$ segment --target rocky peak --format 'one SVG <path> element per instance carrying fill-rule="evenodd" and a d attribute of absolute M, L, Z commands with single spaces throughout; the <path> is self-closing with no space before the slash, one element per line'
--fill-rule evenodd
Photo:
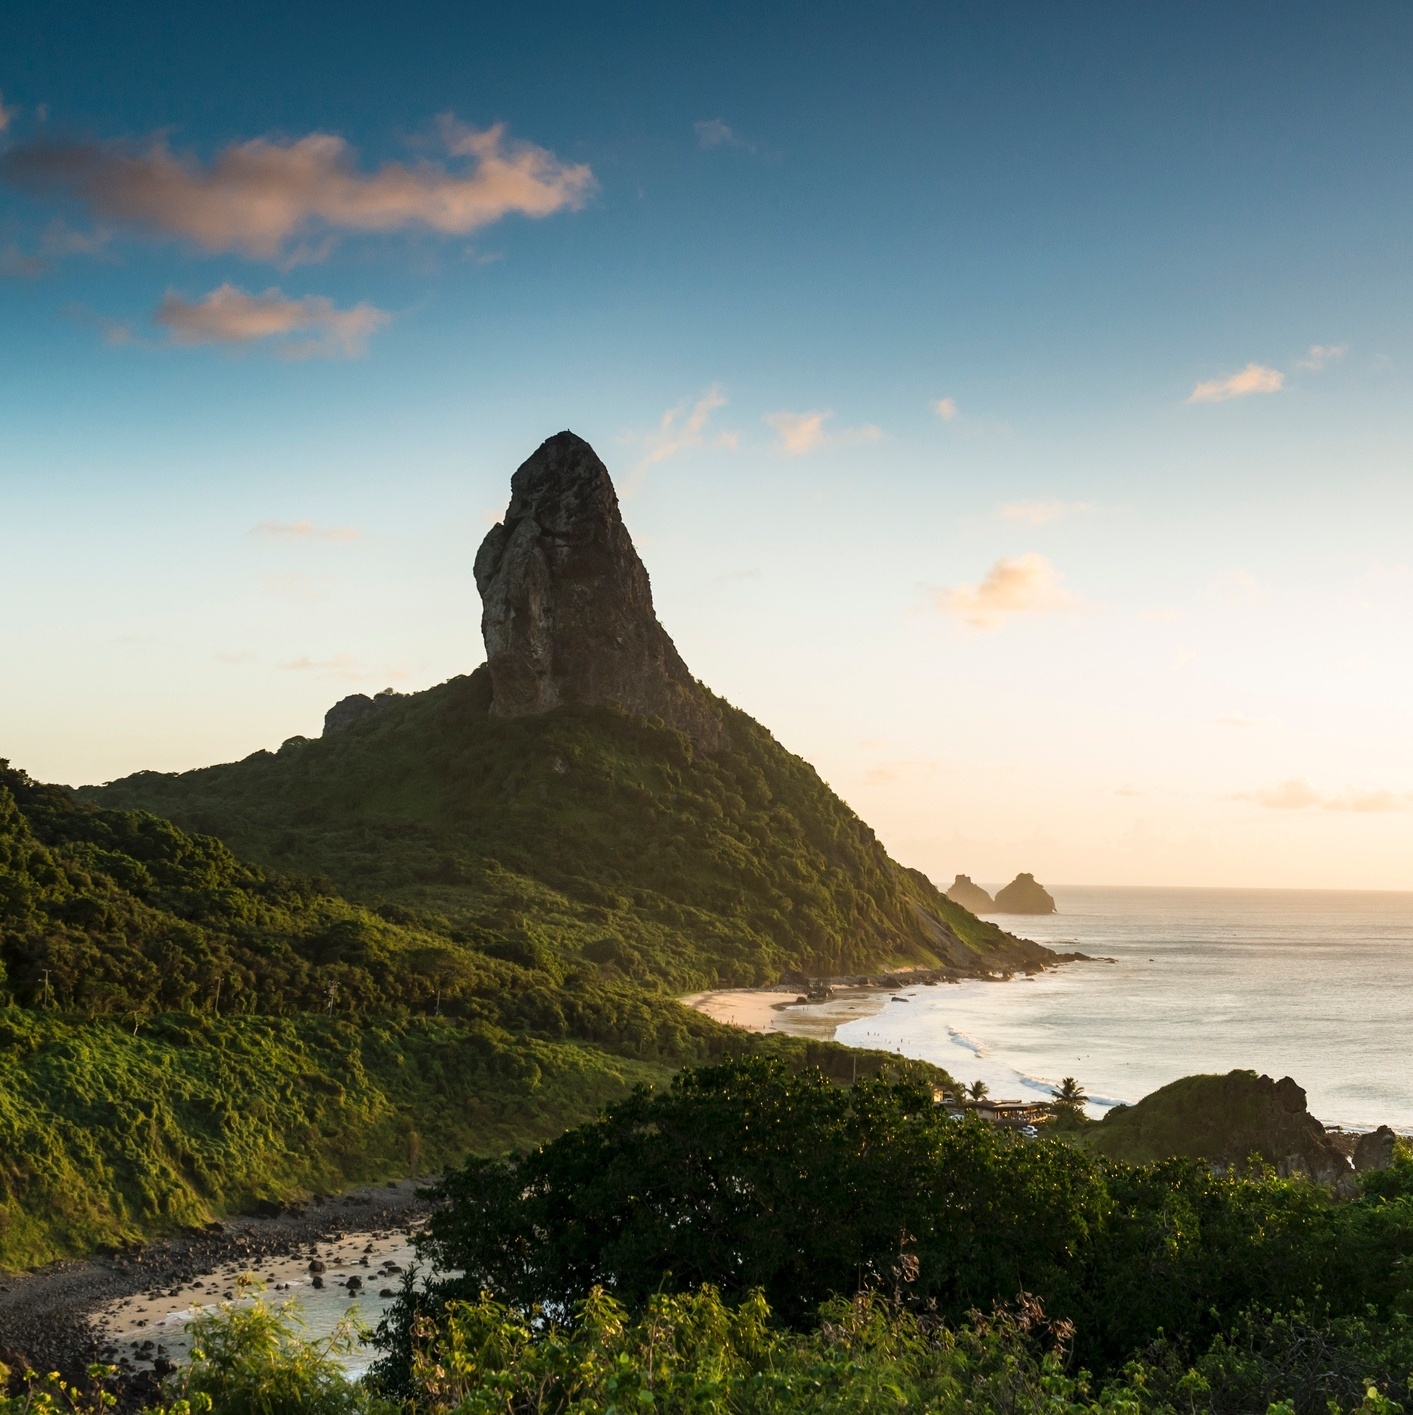
<path fill-rule="evenodd" d="M 544 713 L 561 704 L 615 704 L 637 715 L 659 718 L 708 750 L 725 745 L 724 729 L 703 688 L 695 681 L 654 613 L 649 578 L 623 522 L 610 474 L 589 444 L 567 430 L 549 439 L 514 473 L 506 517 L 486 535 L 475 560 L 475 577 L 483 602 L 482 627 L 492 685 L 492 716 L 515 717 Z"/>

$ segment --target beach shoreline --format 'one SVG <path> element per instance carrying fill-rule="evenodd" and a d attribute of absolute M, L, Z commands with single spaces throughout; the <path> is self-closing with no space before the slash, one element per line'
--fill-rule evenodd
<path fill-rule="evenodd" d="M 63 1260 L 27 1273 L 0 1272 L 0 1360 L 15 1370 L 56 1371 L 84 1385 L 89 1364 L 127 1360 L 119 1381 L 120 1408 L 136 1408 L 151 1400 L 157 1387 L 152 1358 L 135 1359 L 130 1344 L 138 1321 L 154 1325 L 173 1312 L 195 1306 L 191 1295 L 198 1281 L 217 1276 L 222 1295 L 240 1272 L 278 1274 L 283 1282 L 295 1263 L 315 1249 L 355 1266 L 369 1239 L 375 1236 L 384 1244 L 406 1240 L 421 1227 L 432 1207 L 421 1191 L 435 1176 L 358 1187 L 272 1216 L 232 1216 L 217 1224 L 82 1259 Z"/>
<path fill-rule="evenodd" d="M 880 1012 L 889 1000 L 887 989 L 873 987 L 838 987 L 827 1000 L 799 1002 L 799 992 L 762 989 L 718 989 L 679 998 L 680 1002 L 716 1020 L 757 1034 L 774 1033 L 806 1037 L 816 1040 L 833 1040 L 838 1027 Z"/>

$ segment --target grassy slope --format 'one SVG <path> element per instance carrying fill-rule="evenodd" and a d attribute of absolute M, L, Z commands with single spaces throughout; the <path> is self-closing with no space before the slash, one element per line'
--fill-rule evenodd
<path fill-rule="evenodd" d="M 417 1152 L 423 1169 L 475 1153 L 500 1153 L 559 1133 L 640 1084 L 660 1084 L 679 1066 L 745 1048 L 768 1049 L 846 1079 L 855 1063 L 841 1048 L 782 1038 L 751 1039 L 596 967 L 536 947 L 526 932 L 457 928 L 435 914 L 390 907 L 382 914 L 240 861 L 218 840 L 188 834 L 154 815 L 80 805 L 63 789 L 38 785 L 0 761 L 0 1268 L 23 1266 L 205 1218 L 256 1200 L 403 1174 Z M 891 1069 L 941 1080 L 931 1067 L 863 1054 L 859 1075 Z"/>
<path fill-rule="evenodd" d="M 136 1034 L 110 1020 L 86 1021 L 12 1008 L 0 1010 L 0 1267 L 22 1267 L 246 1207 L 253 1199 L 325 1190 L 436 1167 L 471 1153 L 494 1154 L 556 1135 L 640 1083 L 661 1084 L 670 1068 L 612 1055 L 598 1048 L 511 1035 L 492 1027 L 431 1018 L 363 1021 L 320 1017 L 219 1019 L 189 1014 L 161 1015 Z"/>
<path fill-rule="evenodd" d="M 606 975 L 672 989 L 772 981 L 786 968 L 825 975 L 877 967 L 885 963 L 945 964 L 964 970 L 1033 966 L 1049 957 L 946 899 L 925 877 L 892 862 L 872 833 L 802 760 L 786 752 L 752 719 L 718 700 L 734 745 L 726 752 L 699 756 L 681 735 L 607 708 L 565 708 L 542 717 L 505 721 L 488 717 L 489 683 L 484 669 L 396 702 L 339 734 L 182 775 L 143 773 L 81 794 L 108 805 L 142 807 L 223 839 L 241 854 L 277 868 L 326 876 L 352 898 L 435 910 L 469 933 L 484 930 L 515 939 L 529 956 L 540 950 L 594 965 Z"/>

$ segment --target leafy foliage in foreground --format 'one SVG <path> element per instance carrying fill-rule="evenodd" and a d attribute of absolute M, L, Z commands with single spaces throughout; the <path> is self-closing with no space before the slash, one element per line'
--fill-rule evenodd
<path fill-rule="evenodd" d="M 705 1286 L 691 1292 L 655 1295 L 636 1312 L 594 1288 L 565 1322 L 534 1321 L 485 1295 L 449 1306 L 437 1322 L 420 1319 L 408 1386 L 398 1397 L 372 1383 L 343 1378 L 332 1357 L 347 1348 L 351 1330 L 317 1343 L 301 1338 L 289 1308 L 230 1309 L 195 1323 L 196 1346 L 190 1364 L 169 1382 L 161 1415 L 576 1415 L 656 1411 L 663 1415 L 857 1415 L 907 1410 L 949 1415 L 1004 1411 L 1019 1415 L 1235 1415 L 1268 1410 L 1271 1415 L 1397 1415 L 1410 1395 L 1408 1330 L 1372 1340 L 1339 1327 L 1252 1316 L 1189 1365 L 1163 1343 L 1100 1385 L 1072 1364 L 1069 1324 L 1047 1320 L 1039 1302 L 1027 1296 L 952 1325 L 909 1310 L 895 1298 L 872 1292 L 827 1304 L 805 1330 L 782 1329 L 759 1293 L 733 1305 Z M 33 1415 L 59 1415 L 51 1406 Z"/>
<path fill-rule="evenodd" d="M 484 1287 L 527 1314 L 544 1306 L 562 1315 L 598 1284 L 635 1308 L 655 1292 L 711 1283 L 736 1302 L 758 1288 L 784 1320 L 803 1324 L 822 1302 L 890 1285 L 904 1269 L 908 1304 L 955 1322 L 1028 1290 L 1077 1328 L 1077 1355 L 1094 1369 L 1112 1372 L 1166 1334 L 1186 1353 L 1199 1351 L 1247 1310 L 1291 1311 L 1302 1301 L 1318 1319 L 1406 1322 L 1413 1315 L 1413 1163 L 1404 1154 L 1391 1170 L 1367 1176 L 1362 1198 L 1340 1203 L 1308 1182 L 1280 1180 L 1266 1173 L 1216 1175 L 1199 1162 L 1179 1160 L 1135 1169 L 1057 1140 L 1027 1142 L 974 1121 L 950 1121 L 926 1091 L 904 1083 L 866 1082 L 846 1091 L 757 1057 L 679 1075 L 665 1095 L 636 1094 L 600 1119 L 511 1162 L 472 1160 L 442 1185 L 449 1204 L 432 1222 L 428 1254 L 439 1268 L 465 1272 L 434 1286 L 422 1304 L 471 1299 Z M 404 1303 L 389 1324 L 387 1378 L 394 1383 L 409 1358 L 413 1304 Z"/>
<path fill-rule="evenodd" d="M 510 721 L 489 717 L 489 676 L 480 669 L 425 692 L 395 699 L 361 721 L 319 740 L 291 739 L 278 753 L 258 752 L 243 761 L 175 775 L 146 772 L 80 794 L 106 805 L 143 808 L 222 839 L 240 854 L 274 868 L 328 876 L 348 897 L 444 914 L 463 930 L 513 939 L 523 954 L 587 963 L 618 977 L 680 989 L 774 981 L 785 968 L 832 975 L 899 961 L 976 970 L 1040 966 L 1053 955 L 978 919 L 890 859 L 871 831 L 801 759 L 788 753 L 755 721 L 716 699 L 733 744 L 727 751 L 701 755 L 683 735 L 614 709 L 573 707 Z"/>

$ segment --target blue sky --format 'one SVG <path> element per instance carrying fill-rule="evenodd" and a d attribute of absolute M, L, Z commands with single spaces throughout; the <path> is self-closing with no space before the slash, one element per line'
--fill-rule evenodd
<path fill-rule="evenodd" d="M 520 459 L 561 426 L 590 437 L 615 473 L 666 624 L 696 672 L 811 759 L 908 864 L 998 880 L 1026 868 L 1057 881 L 1413 888 L 1409 511 L 1412 13 L 1394 4 L 727 6 L 570 5 L 368 7 L 34 4 L 0 19 L 0 511 L 7 618 L 0 644 L 0 752 L 42 777 L 77 782 L 228 759 L 318 728 L 325 706 L 348 691 L 427 686 L 480 660 L 471 559 Z"/>

